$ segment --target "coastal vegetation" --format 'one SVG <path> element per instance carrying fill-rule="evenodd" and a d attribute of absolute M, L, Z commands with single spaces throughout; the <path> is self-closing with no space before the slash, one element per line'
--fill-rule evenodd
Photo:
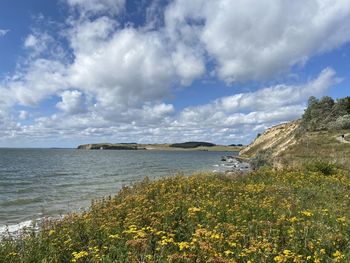
<path fill-rule="evenodd" d="M 263 134 L 259 134 L 253 143 L 240 152 L 241 156 L 251 157 L 253 167 L 257 168 L 264 165 L 269 165 L 277 168 L 301 166 L 309 162 L 321 161 L 334 164 L 346 170 L 350 170 L 350 148 L 348 143 L 348 139 L 350 134 L 350 97 L 343 98 L 335 100 L 329 97 L 324 97 L 319 100 L 314 97 L 310 97 L 307 108 L 301 119 L 293 122 L 277 125 L 266 130 Z"/>
<path fill-rule="evenodd" d="M 299 137 L 295 143 L 291 145 L 277 156 L 275 160 L 282 165 L 291 167 L 305 164 L 310 162 L 319 161 L 327 162 L 336 165 L 341 168 L 350 171 L 350 144 L 346 143 L 346 139 L 341 138 L 341 134 L 350 134 L 350 130 L 331 130 L 329 131 L 321 131 L 307 132 L 302 136 Z"/>
<path fill-rule="evenodd" d="M 334 101 L 331 97 L 325 96 L 319 100 L 314 97 L 310 97 L 308 101 L 308 106 L 303 115 L 301 121 L 300 130 L 301 132 L 306 131 L 335 130 L 350 129 L 350 97 L 341 98 Z"/>
<path fill-rule="evenodd" d="M 330 165 L 331 169 L 325 169 L 323 164 L 310 165 L 295 170 L 285 170 L 277 171 L 266 168 L 244 175 L 240 174 L 232 175 L 205 173 L 189 176 L 179 175 L 155 181 L 145 180 L 130 187 L 126 187 L 115 196 L 93 202 L 89 210 L 81 214 L 73 213 L 60 220 L 48 220 L 43 222 L 39 231 L 29 230 L 18 237 L 4 237 L 0 246 L 0 262 L 199 262 L 350 262 L 350 228 L 349 191 L 350 179 L 348 173 Z"/>

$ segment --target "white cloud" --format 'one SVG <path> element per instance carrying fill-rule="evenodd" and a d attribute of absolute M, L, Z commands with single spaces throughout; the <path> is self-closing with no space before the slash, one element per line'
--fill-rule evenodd
<path fill-rule="evenodd" d="M 6 86 L 1 86 L 1 81 L 0 84 L 0 95 L 1 93 L 0 100 L 0 110 L 3 110 L 4 112 L 4 109 L 9 108 L 15 104 L 16 103 L 16 99 L 12 91 L 5 87 Z"/>
<path fill-rule="evenodd" d="M 33 30 L 33 32 L 27 36 L 24 40 L 23 46 L 27 51 L 28 56 L 27 61 L 29 63 L 35 63 L 35 59 L 40 59 L 44 58 L 47 60 L 63 60 L 66 55 L 66 52 L 62 46 L 60 42 L 47 32 L 42 32 L 38 30 Z"/>
<path fill-rule="evenodd" d="M 2 37 L 6 35 L 10 30 L 6 29 L 0 29 L 0 37 Z"/>
<path fill-rule="evenodd" d="M 339 82 L 333 70 L 328 68 L 320 73 L 318 77 L 305 84 L 295 85 L 278 85 L 260 89 L 254 92 L 242 93 L 231 96 L 220 98 L 210 103 L 200 106 L 184 108 L 174 123 L 185 128 L 194 128 L 203 132 L 203 134 L 208 134 L 208 129 L 220 129 L 225 131 L 223 138 L 227 138 L 232 133 L 236 135 L 243 135 L 242 131 L 246 132 L 245 136 L 245 141 L 252 138 L 252 131 L 255 127 L 260 126 L 261 130 L 274 124 L 292 120 L 299 118 L 305 110 L 305 102 L 310 95 L 319 96 L 324 95 L 327 90 Z"/>
<path fill-rule="evenodd" d="M 305 84 L 297 86 L 287 85 L 283 84 L 257 90 L 256 92 L 242 93 L 220 99 L 216 103 L 222 107 L 225 111 L 248 110 L 264 110 L 273 108 L 277 108 L 284 105 L 292 105 L 304 101 L 311 96 L 316 96 L 324 94 L 329 88 L 339 82 L 339 81 L 334 70 L 330 68 L 325 68 L 316 79 L 312 80 Z"/>
<path fill-rule="evenodd" d="M 29 34 L 25 40 L 24 45 L 27 48 L 33 48 L 37 46 L 38 42 L 37 36 L 36 38 L 33 34 L 30 34 L 30 36 Z"/>
<path fill-rule="evenodd" d="M 61 101 L 56 104 L 57 108 L 68 114 L 72 114 L 72 115 L 85 112 L 86 111 L 85 106 L 85 101 L 83 95 L 80 91 L 76 90 L 70 91 L 71 90 L 67 90 L 61 93 Z"/>
<path fill-rule="evenodd" d="M 21 130 L 20 126 L 11 115 L 9 111 L 9 109 L 5 103 L 2 103 L 1 98 L 0 100 L 0 138 L 4 140 L 11 139 L 16 139 L 17 135 L 16 137 L 17 132 Z"/>
<path fill-rule="evenodd" d="M 6 83 L 8 91 L 21 105 L 30 106 L 35 106 L 43 100 L 55 94 L 61 90 L 67 88 L 67 82 L 65 74 L 66 70 L 65 65 L 59 62 L 45 59 L 37 59 L 32 61 L 28 68 L 26 68 L 24 72 L 19 73 Z"/>
<path fill-rule="evenodd" d="M 117 24 L 114 20 L 107 17 L 103 16 L 92 21 L 88 20 L 72 22 L 72 26 L 69 31 L 68 38 L 72 47 L 76 53 L 81 53 L 92 54 L 98 50 L 105 42 L 109 40 L 109 37 L 113 34 L 116 29 Z"/>
<path fill-rule="evenodd" d="M 18 118 L 21 120 L 25 120 L 29 117 L 29 113 L 27 111 L 21 110 L 19 113 Z"/>
<path fill-rule="evenodd" d="M 176 51 L 172 53 L 173 62 L 175 66 L 177 75 L 181 78 L 181 84 L 185 86 L 189 85 L 195 79 L 201 76 L 205 73 L 205 65 L 204 60 L 201 54 L 196 54 L 197 51 L 195 49 L 187 47 L 182 44 L 178 44 Z"/>
<path fill-rule="evenodd" d="M 267 0 L 259 1 L 254 0 L 242 1 L 219 0 L 215 1 L 194 0 L 190 2 L 186 0 L 176 0 L 168 8 L 166 14 L 166 26 L 170 34 L 183 41 L 190 43 L 197 39 L 217 64 L 216 69 L 218 77 L 228 82 L 255 80 L 265 80 L 287 70 L 298 63 L 305 63 L 309 57 L 319 53 L 331 50 L 340 46 L 350 41 L 350 6 L 348 0 L 333 1 L 329 0 L 291 1 L 271 1 Z"/>
<path fill-rule="evenodd" d="M 68 5 L 72 6 L 70 7 L 76 8 L 81 16 L 87 16 L 100 14 L 107 13 L 111 15 L 116 15 L 122 11 L 123 9 L 125 4 L 125 0 L 67 0 Z"/>
<path fill-rule="evenodd" d="M 108 40 L 96 44 L 94 53 L 77 52 L 75 61 L 70 68 L 70 82 L 73 87 L 81 88 L 95 95 L 98 102 L 102 107 L 127 106 L 133 107 L 145 101 L 152 101 L 161 99 L 168 94 L 171 83 L 174 79 L 174 66 L 165 49 L 159 35 L 154 32 L 148 32 L 144 33 L 131 28 L 127 28 L 117 32 Z"/>

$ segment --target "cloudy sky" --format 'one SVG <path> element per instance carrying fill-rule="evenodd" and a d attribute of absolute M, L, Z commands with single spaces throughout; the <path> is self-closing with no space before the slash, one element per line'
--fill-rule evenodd
<path fill-rule="evenodd" d="M 350 79 L 350 0 L 275 0 L 218 0 L 214 1 L 190 0 L 0 0 L 0 147 L 74 147 L 80 143 L 101 142 L 175 142 L 193 140 L 201 140 L 224 144 L 239 143 L 248 143 L 260 132 L 271 125 L 299 118 L 304 110 L 309 96 L 321 97 L 327 95 L 337 98 L 349 95 Z"/>

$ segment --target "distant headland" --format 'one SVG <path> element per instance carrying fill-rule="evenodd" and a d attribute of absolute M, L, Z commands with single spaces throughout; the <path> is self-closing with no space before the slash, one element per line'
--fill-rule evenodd
<path fill-rule="evenodd" d="M 191 141 L 189 142 L 178 143 L 170 144 L 149 144 L 127 143 L 101 143 L 87 144 L 79 145 L 76 149 L 85 150 L 151 150 L 174 151 L 191 150 L 194 151 L 238 151 L 242 150 L 243 146 L 242 144 L 232 145 L 227 146 L 225 145 L 217 145 L 213 143 L 207 142 L 203 142 Z"/>

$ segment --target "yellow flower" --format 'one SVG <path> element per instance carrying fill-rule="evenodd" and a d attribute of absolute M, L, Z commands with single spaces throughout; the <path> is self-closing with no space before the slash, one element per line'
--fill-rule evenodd
<path fill-rule="evenodd" d="M 171 237 L 162 236 L 162 240 L 159 242 L 161 246 L 166 246 L 166 245 L 174 242 L 174 239 Z"/>
<path fill-rule="evenodd" d="M 189 213 L 193 212 L 197 212 L 201 211 L 201 208 L 193 207 L 192 207 L 188 209 L 188 212 L 191 212 Z"/>
<path fill-rule="evenodd" d="M 340 260 L 344 258 L 344 256 L 340 251 L 336 250 L 336 252 L 332 254 L 334 258 L 335 262 L 339 262 Z"/>
<path fill-rule="evenodd" d="M 201 208 L 193 207 L 189 208 L 188 207 L 188 212 L 190 216 L 192 216 L 201 211 Z"/>
<path fill-rule="evenodd" d="M 88 256 L 88 252 L 84 251 L 79 251 L 81 252 L 73 252 L 72 255 L 73 257 L 72 262 L 75 262 L 81 258 Z"/>
<path fill-rule="evenodd" d="M 294 216 L 295 217 L 293 217 L 288 220 L 292 223 L 299 221 L 298 220 L 298 218 Z"/>
<path fill-rule="evenodd" d="M 211 237 L 213 239 L 220 239 L 220 235 L 216 233 L 214 234 L 212 234 Z"/>
<path fill-rule="evenodd" d="M 53 235 L 55 232 L 55 230 L 50 230 L 49 232 L 49 236 Z"/>
<path fill-rule="evenodd" d="M 108 236 L 110 237 L 108 238 L 115 239 L 119 239 L 120 236 L 117 234 L 112 235 L 114 234 L 112 234 Z"/>
<path fill-rule="evenodd" d="M 147 235 L 144 231 L 140 230 L 142 231 L 138 231 L 136 234 L 137 237 L 141 238 L 145 238 Z"/>
<path fill-rule="evenodd" d="M 342 222 L 343 224 L 346 220 L 346 217 L 338 217 L 337 220 L 337 222 Z"/>
<path fill-rule="evenodd" d="M 188 243 L 189 242 L 182 242 L 178 243 L 178 244 L 180 251 L 185 250 L 183 249 L 188 249 L 190 247 Z"/>
<path fill-rule="evenodd" d="M 233 247 L 237 247 L 237 243 L 235 242 L 229 242 L 229 246 Z"/>
<path fill-rule="evenodd" d="M 274 259 L 274 261 L 278 263 L 282 263 L 284 260 L 283 256 L 277 255 L 279 256 L 275 256 Z"/>
<path fill-rule="evenodd" d="M 313 216 L 313 213 L 312 212 L 308 210 L 303 210 L 305 211 L 301 211 L 301 214 L 307 217 L 309 217 Z"/>

